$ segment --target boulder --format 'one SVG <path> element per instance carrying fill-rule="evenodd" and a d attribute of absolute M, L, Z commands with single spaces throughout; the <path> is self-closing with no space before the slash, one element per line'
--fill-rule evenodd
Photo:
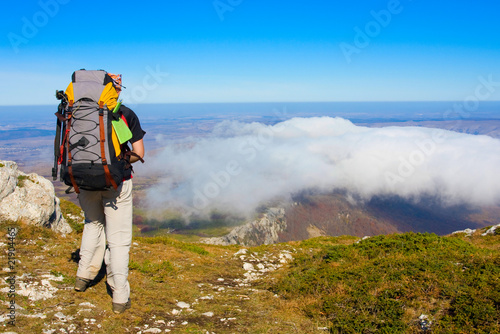
<path fill-rule="evenodd" d="M 18 170 L 17 163 L 10 161 L 0 161 L 0 202 L 0 220 L 21 221 L 30 224 L 48 227 L 55 231 L 64 234 L 69 233 L 73 230 L 66 221 L 61 212 L 58 198 L 56 197 L 53 185 L 50 181 L 39 175 L 34 173 L 26 174 Z"/>

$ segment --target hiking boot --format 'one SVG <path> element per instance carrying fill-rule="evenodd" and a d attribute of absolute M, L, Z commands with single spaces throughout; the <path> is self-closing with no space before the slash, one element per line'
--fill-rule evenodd
<path fill-rule="evenodd" d="M 74 289 L 79 292 L 84 292 L 90 285 L 91 280 L 89 279 L 85 279 L 80 277 L 76 277 L 76 280 Z"/>
<path fill-rule="evenodd" d="M 124 312 L 131 307 L 131 302 L 129 298 L 128 301 L 125 303 L 112 303 L 113 311 L 114 313 L 119 314 Z"/>

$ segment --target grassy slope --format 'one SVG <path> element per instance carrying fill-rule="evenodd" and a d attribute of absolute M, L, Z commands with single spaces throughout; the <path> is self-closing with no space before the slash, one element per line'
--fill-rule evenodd
<path fill-rule="evenodd" d="M 19 333 L 37 333 L 65 330 L 74 333 L 134 333 L 152 328 L 167 329 L 179 333 L 233 333 L 238 332 L 247 333 L 288 332 L 307 333 L 317 332 L 315 323 L 305 316 L 298 316 L 289 310 L 286 303 L 264 288 L 261 282 L 246 283 L 242 260 L 234 254 L 241 248 L 200 245 L 181 242 L 167 237 L 145 238 L 134 238 L 131 254 L 129 279 L 132 291 L 132 308 L 122 315 L 116 315 L 111 312 L 111 298 L 106 294 L 105 277 L 83 293 L 73 292 L 74 276 L 78 265 L 74 260 L 81 235 L 75 232 L 65 237 L 60 236 L 47 229 L 4 221 L 0 225 L 0 240 L 6 242 L 7 227 L 18 226 L 20 230 L 16 238 L 17 274 L 17 292 L 21 292 L 21 286 L 37 284 L 41 288 L 44 275 L 50 274 L 63 277 L 61 281 L 49 281 L 57 290 L 51 299 L 32 301 L 26 296 L 17 295 L 16 302 L 23 309 L 17 308 L 16 328 L 11 328 L 5 320 L 0 325 L 6 325 L 4 330 L 13 330 Z M 279 263 L 277 255 L 284 249 L 291 249 L 289 245 L 283 245 L 259 249 L 252 252 L 256 259 L 245 260 L 256 264 L 262 255 L 268 260 L 262 261 L 261 266 Z M 7 292 L 0 292 L 0 301 L 9 302 Z M 191 310 L 183 309 L 176 304 L 182 301 L 190 305 Z M 3 268 L 7 263 L 7 256 L 2 255 Z M 2 271 L 3 278 L 9 277 L 9 273 Z M 90 302 L 94 307 L 79 304 Z M 61 320 L 61 313 L 66 317 Z M 0 288 L 8 286 L 3 283 Z"/>
<path fill-rule="evenodd" d="M 111 298 L 106 294 L 105 277 L 82 294 L 72 291 L 77 264 L 74 260 L 81 234 L 75 232 L 65 237 L 57 235 L 50 230 L 4 221 L 0 225 L 0 240 L 6 243 L 7 228 L 18 225 L 20 229 L 16 238 L 17 274 L 17 289 L 38 282 L 42 286 L 43 275 L 50 274 L 61 277 L 61 281 L 49 281 L 57 290 L 51 299 L 32 301 L 26 296 L 17 295 L 17 321 L 15 329 L 6 325 L 5 330 L 14 330 L 20 333 L 38 333 L 65 330 L 74 333 L 145 333 L 153 328 L 180 333 L 321 333 L 326 328 L 339 333 L 420 333 L 426 325 L 418 316 L 426 314 L 433 333 L 498 333 L 500 314 L 500 259 L 499 254 L 500 236 L 481 237 L 479 232 L 471 237 L 460 235 L 449 237 L 412 233 L 375 237 L 356 243 L 360 239 L 352 237 L 322 237 L 304 241 L 250 248 L 246 255 L 234 255 L 241 247 L 225 247 L 186 243 L 166 237 L 144 238 L 135 237 L 130 260 L 130 278 L 133 307 L 121 316 L 111 313 Z M 244 262 L 253 264 L 259 279 L 248 281 L 243 267 Z M 294 255 L 295 261 L 275 271 L 286 251 Z M 7 292 L 0 292 L 0 301 L 9 302 Z M 7 267 L 7 254 L 2 252 L 2 268 Z M 189 303 L 189 309 L 182 309 L 177 302 Z M 69 211 L 76 209 L 70 206 L 62 209 Z M 94 306 L 79 305 L 86 301 Z M 2 271 L 3 278 L 10 274 Z"/>
<path fill-rule="evenodd" d="M 439 237 L 434 234 L 421 234 L 409 233 L 374 237 L 349 245 L 341 245 L 342 238 L 328 238 L 307 240 L 300 243 L 300 248 L 311 247 L 312 252 L 300 254 L 278 283 L 273 286 L 273 290 L 286 298 L 295 299 L 299 296 L 304 302 L 301 309 L 312 318 L 326 318 L 333 333 L 418 333 L 431 330 L 435 333 L 500 333 L 500 327 L 500 235 L 482 237 L 479 231 L 473 236 L 457 235 L 446 237 Z"/>

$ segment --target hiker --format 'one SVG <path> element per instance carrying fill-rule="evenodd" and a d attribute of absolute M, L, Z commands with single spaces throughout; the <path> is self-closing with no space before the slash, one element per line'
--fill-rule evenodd
<path fill-rule="evenodd" d="M 107 275 L 107 289 L 112 298 L 112 308 L 114 313 L 122 313 L 131 306 L 128 276 L 129 252 L 132 239 L 132 164 L 143 159 L 145 152 L 143 138 L 146 132 L 142 129 L 137 115 L 131 110 L 117 101 L 121 88 L 121 75 L 114 75 L 101 71 L 90 71 L 80 70 L 73 73 L 72 82 L 66 91 L 69 107 L 64 117 L 59 116 L 69 130 L 67 136 L 63 135 L 61 150 L 64 156 L 59 158 L 61 165 L 61 177 L 67 185 L 73 186 L 78 194 L 80 205 L 86 215 L 80 250 L 80 258 L 76 275 L 75 290 L 83 293 L 89 286 L 100 270 L 104 259 Z M 119 123 L 124 124 L 127 135 L 125 142 L 117 139 L 124 133 L 114 126 Z M 96 88 L 98 93 L 87 93 Z M 90 170 L 94 170 L 91 175 L 86 175 Z M 109 125 L 113 123 L 113 131 Z"/>

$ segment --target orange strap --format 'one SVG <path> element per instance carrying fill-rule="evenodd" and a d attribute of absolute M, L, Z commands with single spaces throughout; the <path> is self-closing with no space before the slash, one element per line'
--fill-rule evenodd
<path fill-rule="evenodd" d="M 111 175 L 107 162 L 105 155 L 105 131 L 104 127 L 103 108 L 103 103 L 104 102 L 100 101 L 99 106 L 100 107 L 99 114 L 100 137 L 101 157 L 106 179 L 106 185 L 108 186 L 111 184 L 115 190 L 119 187 L 118 186 Z"/>
<path fill-rule="evenodd" d="M 76 193 L 78 194 L 80 193 L 79 188 L 77 185 L 73 175 L 71 162 L 69 159 L 68 164 L 68 174 L 69 172 L 71 182 L 74 188 Z"/>

